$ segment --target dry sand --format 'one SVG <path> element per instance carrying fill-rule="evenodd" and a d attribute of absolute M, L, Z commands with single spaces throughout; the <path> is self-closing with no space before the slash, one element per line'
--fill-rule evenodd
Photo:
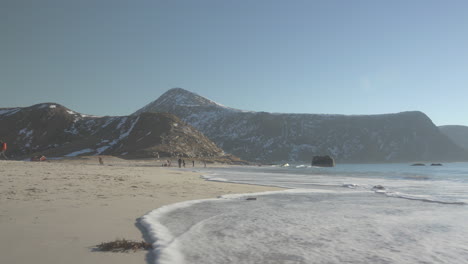
<path fill-rule="evenodd" d="M 105 165 L 98 165 L 97 157 L 72 160 L 45 162 L 0 161 L 0 263 L 10 264 L 17 263 L 51 264 L 58 263 L 85 264 L 151 263 L 151 254 L 145 251 L 122 253 L 97 252 L 93 250 L 95 245 L 121 238 L 139 241 L 143 240 L 143 234 L 136 223 L 138 218 L 150 211 L 164 205 L 188 200 L 212 198 L 225 194 L 268 191 L 279 189 L 268 187 L 212 182 L 205 181 L 189 168 L 185 169 L 158 167 L 162 162 L 146 161 L 127 161 L 109 157 L 105 157 Z"/>

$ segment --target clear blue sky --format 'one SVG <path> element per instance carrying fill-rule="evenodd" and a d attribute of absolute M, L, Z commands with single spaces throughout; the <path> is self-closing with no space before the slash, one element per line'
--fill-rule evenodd
<path fill-rule="evenodd" d="M 246 110 L 295 113 L 374 114 L 416 110 L 424 111 L 437 125 L 455 124 L 468 125 L 468 1 L 394 0 L 383 1 L 375 0 L 364 1 L 350 0 L 333 1 L 293 0 L 282 1 L 266 0 L 150 0 L 146 1 L 92 0 L 0 0 L 0 73 L 1 107 L 26 106 L 43 102 L 56 102 L 82 113 L 100 115 L 127 115 L 156 99 L 167 90 L 174 87 L 182 87 L 227 106 Z"/>

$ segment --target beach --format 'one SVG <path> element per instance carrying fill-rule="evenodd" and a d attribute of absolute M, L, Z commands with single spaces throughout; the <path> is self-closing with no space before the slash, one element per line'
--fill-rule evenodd
<path fill-rule="evenodd" d="M 0 263 L 69 263 L 73 264 L 84 263 L 147 263 L 152 261 L 149 251 L 118 253 L 102 252 L 96 251 L 95 245 L 121 238 L 138 241 L 143 240 L 145 232 L 138 223 L 138 218 L 159 207 L 183 201 L 212 198 L 227 194 L 272 191 L 281 189 L 272 187 L 206 181 L 200 178 L 200 173 L 195 172 L 190 165 L 185 169 L 161 167 L 162 161 L 131 161 L 110 157 L 104 157 L 104 165 L 99 165 L 97 157 L 90 157 L 65 160 L 57 160 L 42 162 L 16 161 L 0 161 Z M 195 169 L 203 164 L 196 164 Z"/>

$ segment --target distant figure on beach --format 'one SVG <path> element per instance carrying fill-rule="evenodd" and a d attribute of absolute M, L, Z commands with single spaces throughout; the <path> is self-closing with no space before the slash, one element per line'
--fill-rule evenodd
<path fill-rule="evenodd" d="M 30 161 L 35 161 L 39 162 L 42 161 L 46 161 L 47 159 L 44 155 L 38 156 L 40 155 L 31 157 Z"/>
<path fill-rule="evenodd" d="M 171 167 L 171 161 L 169 160 L 167 160 L 167 166 L 170 167 Z"/>
<path fill-rule="evenodd" d="M 98 158 L 100 165 L 104 165 L 104 161 L 103 161 L 102 157 L 98 157 Z"/>
<path fill-rule="evenodd" d="M 7 161 L 8 159 L 5 153 L 7 149 L 7 143 L 2 141 L 1 139 L 0 142 L 0 149 L 1 147 L 0 153 Z"/>
<path fill-rule="evenodd" d="M 183 167 L 185 168 L 185 160 L 182 160 Z"/>
<path fill-rule="evenodd" d="M 193 159 L 192 162 L 192 167 L 194 167 L 195 163 Z"/>
<path fill-rule="evenodd" d="M 180 169 L 182 164 L 182 159 L 179 158 L 178 161 L 178 165 Z"/>
<path fill-rule="evenodd" d="M 204 165 L 205 169 L 206 167 L 206 161 L 203 161 Z"/>

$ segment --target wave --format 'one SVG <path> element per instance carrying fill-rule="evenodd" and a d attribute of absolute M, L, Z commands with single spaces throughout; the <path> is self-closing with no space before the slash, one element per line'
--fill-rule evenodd
<path fill-rule="evenodd" d="M 422 181 L 417 177 L 412 181 L 395 178 L 372 177 L 373 172 L 355 177 L 339 175 L 320 171 L 309 173 L 308 166 L 298 165 L 287 169 L 257 168 L 243 168 L 236 170 L 199 170 L 202 180 L 281 187 L 290 189 L 279 191 L 223 195 L 216 198 L 188 201 L 165 206 L 152 211 L 143 216 L 140 222 L 148 232 L 154 247 L 153 252 L 157 263 L 164 264 L 171 263 L 180 264 L 196 262 L 194 256 L 208 256 L 208 259 L 200 258 L 205 263 L 222 263 L 215 256 L 226 254 L 235 254 L 236 247 L 244 249 L 242 245 L 249 244 L 244 240 L 243 221 L 237 230 L 233 225 L 252 213 L 254 221 L 245 220 L 246 225 L 259 231 L 259 235 L 253 236 L 255 244 L 270 243 L 263 238 L 271 236 L 277 238 L 274 234 L 278 229 L 285 234 L 281 241 L 286 241 L 295 234 L 300 234 L 292 227 L 299 223 L 305 222 L 303 229 L 309 230 L 310 226 L 319 226 L 319 232 L 310 232 L 314 237 L 304 236 L 306 243 L 316 240 L 315 234 L 322 234 L 321 231 L 334 231 L 328 221 L 321 221 L 323 217 L 311 218 L 300 213 L 310 211 L 311 215 L 330 214 L 326 215 L 339 230 L 343 230 L 342 219 L 334 217 L 336 212 L 345 212 L 346 220 L 359 219 L 361 215 L 373 216 L 368 223 L 382 223 L 393 231 L 393 222 L 385 224 L 385 215 L 397 216 L 401 220 L 399 210 L 420 211 L 425 215 L 416 215 L 422 219 L 432 219 L 432 210 L 426 210 L 426 206 L 449 213 L 436 214 L 441 218 L 440 223 L 447 224 L 446 218 L 451 221 L 452 212 L 456 213 L 453 223 L 462 223 L 466 213 L 457 206 L 466 204 L 464 190 L 458 183 Z M 235 249 L 218 253 L 212 252 L 210 246 L 216 247 L 224 234 L 233 235 L 223 244 Z M 355 220 L 347 231 L 352 235 L 349 241 L 355 241 L 355 237 L 361 238 L 361 231 L 368 230 L 366 224 L 364 229 L 355 228 Z M 422 228 L 414 230 L 418 234 L 432 227 L 432 220 L 418 225 Z M 330 238 L 330 233 L 324 232 L 321 240 L 313 245 L 326 245 Z M 361 204 L 375 206 L 373 211 L 364 205 L 358 211 L 350 205 Z M 291 220 L 298 219 L 303 216 L 304 221 L 298 221 L 288 227 L 289 222 L 281 220 L 285 218 Z M 295 247 L 284 251 L 285 260 L 289 259 Z M 421 206 L 420 202 L 441 204 L 449 206 L 429 205 Z M 412 232 L 414 228 L 402 227 L 400 232 Z M 304 258 L 302 263 L 311 263 L 302 255 L 298 254 L 298 258 Z M 377 238 L 371 243 L 371 247 L 380 242 Z M 369 259 L 364 258 L 360 263 L 371 263 Z M 257 252 L 258 248 L 252 247 L 250 253 Z M 337 233 L 334 239 L 339 239 L 342 233 Z M 445 192 L 437 192 L 440 185 Z M 370 251 L 363 245 L 362 252 Z M 218 230 L 222 230 L 220 237 L 216 236 Z M 243 263 L 269 263 L 252 261 Z M 395 261 L 395 263 L 411 263 L 413 262 Z M 394 247 L 400 250 L 398 242 Z M 270 256 L 272 251 L 267 251 L 266 255 Z M 382 198 L 388 202 L 382 204 Z M 384 217 L 379 210 L 384 210 Z M 284 263 L 279 260 L 273 263 Z M 401 223 L 412 222 L 402 220 Z M 368 236 L 372 237 L 374 230 Z M 351 257 L 360 259 L 357 255 Z M 252 202 L 244 200 L 257 200 Z M 411 214 L 408 219 L 413 219 Z"/>
<path fill-rule="evenodd" d="M 396 192 L 380 191 L 376 191 L 376 193 L 380 193 L 385 195 L 388 197 L 405 199 L 425 202 L 432 203 L 444 204 L 453 205 L 466 205 L 466 203 L 465 202 L 457 201 L 446 201 L 433 198 L 424 197 L 420 196 L 405 194 L 400 193 Z"/>
<path fill-rule="evenodd" d="M 357 184 L 344 184 L 340 186 L 342 187 L 354 189 L 360 186 Z"/>
<path fill-rule="evenodd" d="M 415 195 L 406 194 L 398 192 L 392 192 L 387 190 L 384 186 L 380 185 L 375 185 L 377 186 L 373 186 L 371 190 L 378 194 L 382 194 L 392 198 L 399 198 L 403 199 L 419 201 L 431 203 L 447 204 L 452 205 L 466 205 L 466 203 L 465 202 L 457 201 L 452 201 L 442 200 L 430 197 L 425 196 Z"/>
<path fill-rule="evenodd" d="M 215 176 L 213 175 L 210 176 L 206 175 L 201 175 L 201 178 L 208 181 L 223 182 L 228 182 L 228 180 L 224 178 Z"/>
<path fill-rule="evenodd" d="M 338 193 L 337 191 L 317 189 L 288 189 L 288 190 L 238 194 L 229 194 L 220 196 L 216 198 L 195 200 L 181 202 L 164 206 L 149 212 L 141 218 L 140 222 L 147 231 L 150 238 L 153 242 L 153 250 L 152 252 L 157 259 L 157 263 L 162 264 L 182 264 L 186 263 L 184 256 L 182 253 L 178 238 L 180 235 L 176 237 L 170 231 L 161 221 L 163 217 L 176 210 L 186 208 L 200 203 L 207 202 L 227 200 L 246 200 L 253 197 L 257 198 L 261 196 L 279 194 L 285 193 L 290 194 L 317 193 Z"/>
<path fill-rule="evenodd" d="M 264 175 L 260 176 L 262 180 L 247 180 L 245 179 L 233 180 L 228 177 L 224 178 L 222 173 L 210 173 L 212 174 L 202 176 L 203 179 L 210 181 L 228 182 L 240 184 L 250 184 L 266 186 L 271 186 L 292 189 L 299 189 L 318 188 L 322 187 L 327 188 L 344 188 L 356 190 L 362 190 L 386 195 L 387 197 L 404 199 L 425 202 L 452 205 L 466 205 L 467 203 L 462 201 L 442 199 L 432 196 L 422 196 L 394 191 L 405 186 L 391 186 L 390 189 L 386 186 L 378 185 L 381 184 L 375 181 L 374 185 L 360 177 L 359 183 L 340 183 L 336 181 L 334 182 L 322 182 L 323 180 L 308 182 L 301 182 L 291 174 L 291 178 L 285 177 L 280 179 L 276 178 L 272 178 L 266 181 L 263 180 Z M 313 175 L 315 176 L 324 177 L 321 175 Z M 326 179 L 331 178 L 331 176 L 327 176 Z M 282 175 L 288 175 L 287 173 Z"/>
<path fill-rule="evenodd" d="M 167 214 L 175 210 L 192 206 L 193 205 L 204 201 L 215 200 L 213 199 L 206 199 L 202 200 L 197 200 L 189 201 L 163 206 L 148 213 L 142 217 L 140 222 L 146 229 L 152 241 L 154 241 L 153 246 L 153 253 L 155 257 L 156 255 L 159 263 L 164 264 L 166 263 L 181 264 L 185 263 L 185 260 L 176 237 L 175 238 L 168 228 L 161 223 L 160 219 Z"/>
<path fill-rule="evenodd" d="M 225 200 L 245 200 L 254 198 L 255 200 L 262 196 L 280 194 L 296 194 L 319 193 L 332 193 L 341 194 L 343 193 L 372 192 L 390 197 L 424 202 L 455 205 L 467 205 L 463 202 L 438 200 L 431 197 L 427 197 L 405 194 L 397 192 L 392 192 L 383 186 L 372 186 L 353 184 L 343 184 L 341 187 L 349 189 L 348 191 L 341 189 L 300 189 L 291 189 L 279 191 L 275 191 L 255 193 L 233 194 L 223 195 L 216 198 L 187 201 L 164 206 L 154 210 L 148 213 L 141 218 L 141 223 L 148 232 L 150 238 L 153 242 L 153 253 L 157 258 L 157 263 L 164 264 L 183 264 L 187 262 L 182 251 L 182 245 L 179 241 L 183 234 L 175 236 L 171 232 L 162 222 L 163 218 L 172 212 L 179 209 L 187 208 L 200 203 L 217 201 L 218 202 Z M 218 177 L 208 177 L 206 176 L 202 178 L 210 181 L 214 179 L 219 180 Z M 226 182 L 226 179 L 221 180 Z"/>

